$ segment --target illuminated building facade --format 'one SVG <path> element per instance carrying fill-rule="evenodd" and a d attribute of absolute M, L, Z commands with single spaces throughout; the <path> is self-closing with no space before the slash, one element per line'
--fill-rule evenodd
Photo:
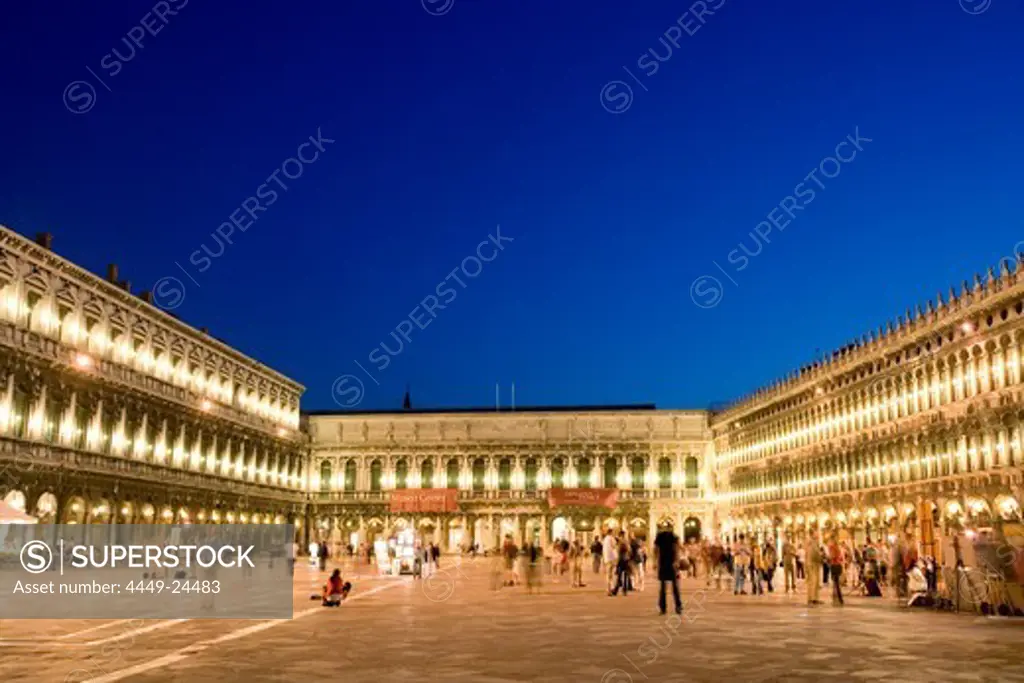
<path fill-rule="evenodd" d="M 1024 280 L 1019 263 L 1012 274 L 1004 262 L 1000 274 L 989 274 L 901 317 L 896 321 L 737 403 L 712 419 L 719 501 L 724 531 L 776 535 L 787 530 L 799 536 L 811 528 L 833 530 L 860 540 L 908 531 L 927 546 L 953 531 L 986 525 L 998 518 L 1019 519 L 1024 485 L 1021 466 L 1024 461 L 1024 355 Z"/>
<path fill-rule="evenodd" d="M 0 226 L 0 499 L 49 523 L 302 522 L 306 504 L 306 439 L 299 429 L 299 399 L 304 387 L 153 306 L 149 294 L 133 295 L 128 284 L 118 281 L 115 266 L 104 280 L 53 253 L 49 234 L 33 241 Z"/>
<path fill-rule="evenodd" d="M 0 227 L 0 499 L 45 521 L 82 523 L 293 522 L 311 536 L 353 545 L 407 529 L 449 548 L 476 543 L 492 547 L 503 535 L 545 543 L 561 537 L 589 538 L 600 527 L 624 527 L 649 537 L 661 522 L 671 521 L 682 535 L 804 535 L 811 529 L 833 529 L 860 540 L 909 529 L 925 542 L 1000 518 L 1019 518 L 1024 486 L 1024 276 L 1003 268 L 913 312 L 719 412 L 658 410 L 651 405 L 485 410 L 306 413 L 300 422 L 301 385 L 153 306 L 147 293 L 135 296 L 112 268 L 105 280 L 54 254 L 45 234 L 34 241 Z M 457 511 L 391 512 L 392 491 L 456 489 Z M 614 491 L 617 501 L 608 509 L 550 504 L 549 491 Z"/>
<path fill-rule="evenodd" d="M 526 540 L 547 544 L 555 539 L 579 537 L 587 541 L 598 527 L 626 528 L 648 537 L 657 524 L 668 521 L 695 538 L 713 526 L 713 504 L 707 490 L 710 438 L 706 411 L 660 411 L 651 406 L 532 408 L 514 411 L 466 410 L 445 412 L 405 411 L 397 413 L 313 413 L 308 416 L 311 439 L 311 489 L 316 505 L 315 529 L 335 543 L 354 544 L 409 529 L 449 550 L 475 543 L 489 549 L 508 533 L 520 543 Z M 458 512 L 389 513 L 388 501 L 393 490 L 457 488 Z M 552 489 L 615 489 L 618 501 L 613 509 L 549 506 L 547 493 Z"/>

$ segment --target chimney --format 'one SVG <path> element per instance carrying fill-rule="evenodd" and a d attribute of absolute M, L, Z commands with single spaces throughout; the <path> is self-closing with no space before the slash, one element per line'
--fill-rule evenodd
<path fill-rule="evenodd" d="M 118 268 L 117 264 L 108 264 L 107 273 L 107 279 L 109 283 L 118 284 Z"/>
<path fill-rule="evenodd" d="M 126 280 L 125 280 L 118 283 L 120 287 L 124 289 L 126 292 L 131 293 L 131 282 Z"/>
<path fill-rule="evenodd" d="M 153 304 L 153 299 L 151 291 L 142 291 L 139 295 L 141 299 L 145 302 L 149 304 Z"/>
<path fill-rule="evenodd" d="M 199 331 L 204 334 L 209 334 L 209 332 L 208 328 L 204 326 L 199 328 Z"/>
<path fill-rule="evenodd" d="M 48 250 L 52 250 L 52 246 L 53 238 L 52 234 L 47 232 L 43 232 L 41 233 L 37 233 L 35 240 L 37 244 Z"/>

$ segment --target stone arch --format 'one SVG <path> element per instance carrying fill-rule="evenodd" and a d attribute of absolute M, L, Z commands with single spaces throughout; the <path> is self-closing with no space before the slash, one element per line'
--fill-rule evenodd
<path fill-rule="evenodd" d="M 86 513 L 86 501 L 80 496 L 72 496 L 68 501 L 64 511 L 64 518 L 61 523 L 68 524 L 79 524 L 84 522 Z"/>
<path fill-rule="evenodd" d="M 1020 503 L 1013 496 L 1004 494 L 999 496 L 995 500 L 995 510 L 1003 520 L 1021 520 L 1021 510 Z"/>
<path fill-rule="evenodd" d="M 99 498 L 92 507 L 90 511 L 90 523 L 108 523 L 112 515 L 116 513 L 111 502 L 105 498 Z"/>
<path fill-rule="evenodd" d="M 686 543 L 692 541 L 699 541 L 702 535 L 702 528 L 700 520 L 693 516 L 688 516 L 683 523 L 683 528 L 681 536 L 682 540 Z"/>
<path fill-rule="evenodd" d="M 3 502 L 22 512 L 26 512 L 27 499 L 25 494 L 23 491 L 16 489 L 12 489 L 6 493 L 3 499 Z"/>
<path fill-rule="evenodd" d="M 37 498 L 34 508 L 34 514 L 41 523 L 53 523 L 56 514 L 58 502 L 56 496 L 50 492 L 45 492 Z"/>

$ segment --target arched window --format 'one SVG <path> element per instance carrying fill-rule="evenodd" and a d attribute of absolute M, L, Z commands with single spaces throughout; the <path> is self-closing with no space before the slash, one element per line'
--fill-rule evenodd
<path fill-rule="evenodd" d="M 611 457 L 605 459 L 604 468 L 604 488 L 618 488 L 617 480 L 618 462 L 617 458 Z"/>
<path fill-rule="evenodd" d="M 373 492 L 379 492 L 382 488 L 382 462 L 378 459 L 373 461 L 372 460 L 370 474 L 371 472 L 370 490 Z"/>
<path fill-rule="evenodd" d="M 447 466 L 447 487 L 455 489 L 459 488 L 459 463 L 457 459 L 451 459 Z"/>
<path fill-rule="evenodd" d="M 672 472 L 671 460 L 668 458 L 661 458 L 659 462 L 659 489 L 670 489 L 672 484 L 671 478 Z"/>
<path fill-rule="evenodd" d="M 698 462 L 696 457 L 687 457 L 685 460 L 685 484 L 686 488 L 696 488 L 698 485 Z"/>
<path fill-rule="evenodd" d="M 321 462 L 320 473 L 320 487 L 321 491 L 329 491 L 331 488 L 332 480 L 332 467 L 330 461 L 325 460 Z"/>
<path fill-rule="evenodd" d="M 396 463 L 395 470 L 395 489 L 406 489 L 408 482 L 408 464 L 405 459 L 401 459 Z"/>
<path fill-rule="evenodd" d="M 526 460 L 525 469 L 525 487 L 526 491 L 535 492 L 537 489 L 537 461 L 533 457 Z"/>
<path fill-rule="evenodd" d="M 424 460 L 421 466 L 421 472 L 420 479 L 421 479 L 420 488 L 427 489 L 433 488 L 433 475 L 434 471 L 432 459 L 429 458 Z"/>
<path fill-rule="evenodd" d="M 631 471 L 632 488 L 635 490 L 643 490 L 645 486 L 645 459 L 638 457 L 633 459 Z"/>
<path fill-rule="evenodd" d="M 346 464 L 345 469 L 345 480 L 344 487 L 345 491 L 355 491 L 356 487 L 357 466 L 355 460 L 349 459 Z"/>
<path fill-rule="evenodd" d="M 474 460 L 472 468 L 472 491 L 483 491 L 485 487 L 485 464 L 483 459 L 477 458 L 479 459 Z"/>
<path fill-rule="evenodd" d="M 591 468 L 590 459 L 584 458 L 579 460 L 577 467 L 577 471 L 578 487 L 583 488 L 590 488 Z"/>
<path fill-rule="evenodd" d="M 551 464 L 551 488 L 563 488 L 564 484 L 565 466 L 564 461 L 560 458 L 555 458 Z"/>
<path fill-rule="evenodd" d="M 498 486 L 499 490 L 508 491 L 511 487 L 511 462 L 509 458 L 504 458 L 499 461 Z"/>
<path fill-rule="evenodd" d="M 11 405 L 11 414 L 10 421 L 12 434 L 17 437 L 24 437 L 26 433 L 26 429 L 29 417 L 30 407 L 30 403 L 29 394 L 23 386 L 15 384 Z M 111 413 L 109 409 L 104 413 Z M 109 445 L 109 439 L 105 442 Z"/>

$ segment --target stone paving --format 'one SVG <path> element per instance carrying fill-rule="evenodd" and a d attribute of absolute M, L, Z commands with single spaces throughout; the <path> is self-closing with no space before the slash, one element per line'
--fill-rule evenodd
<path fill-rule="evenodd" d="M 575 590 L 546 576 L 538 593 L 528 594 L 522 586 L 491 591 L 488 561 L 477 559 L 425 580 L 360 577 L 352 599 L 339 609 L 323 609 L 308 600 L 310 576 L 297 576 L 295 588 L 295 620 L 279 622 L 223 621 L 152 622 L 104 625 L 98 622 L 0 621 L 0 677 L 5 681 L 269 681 L 343 680 L 348 681 L 589 681 L 604 683 L 671 681 L 1024 681 L 1024 620 L 947 614 L 898 608 L 891 599 L 850 598 L 846 607 L 806 607 L 804 595 L 733 596 L 730 591 L 705 590 L 702 581 L 684 580 L 683 594 L 688 604 L 682 619 L 657 615 L 655 585 L 626 597 L 608 597 L 598 576 L 587 573 L 588 587 Z M 117 641 L 97 644 L 120 630 L 137 631 Z"/>

